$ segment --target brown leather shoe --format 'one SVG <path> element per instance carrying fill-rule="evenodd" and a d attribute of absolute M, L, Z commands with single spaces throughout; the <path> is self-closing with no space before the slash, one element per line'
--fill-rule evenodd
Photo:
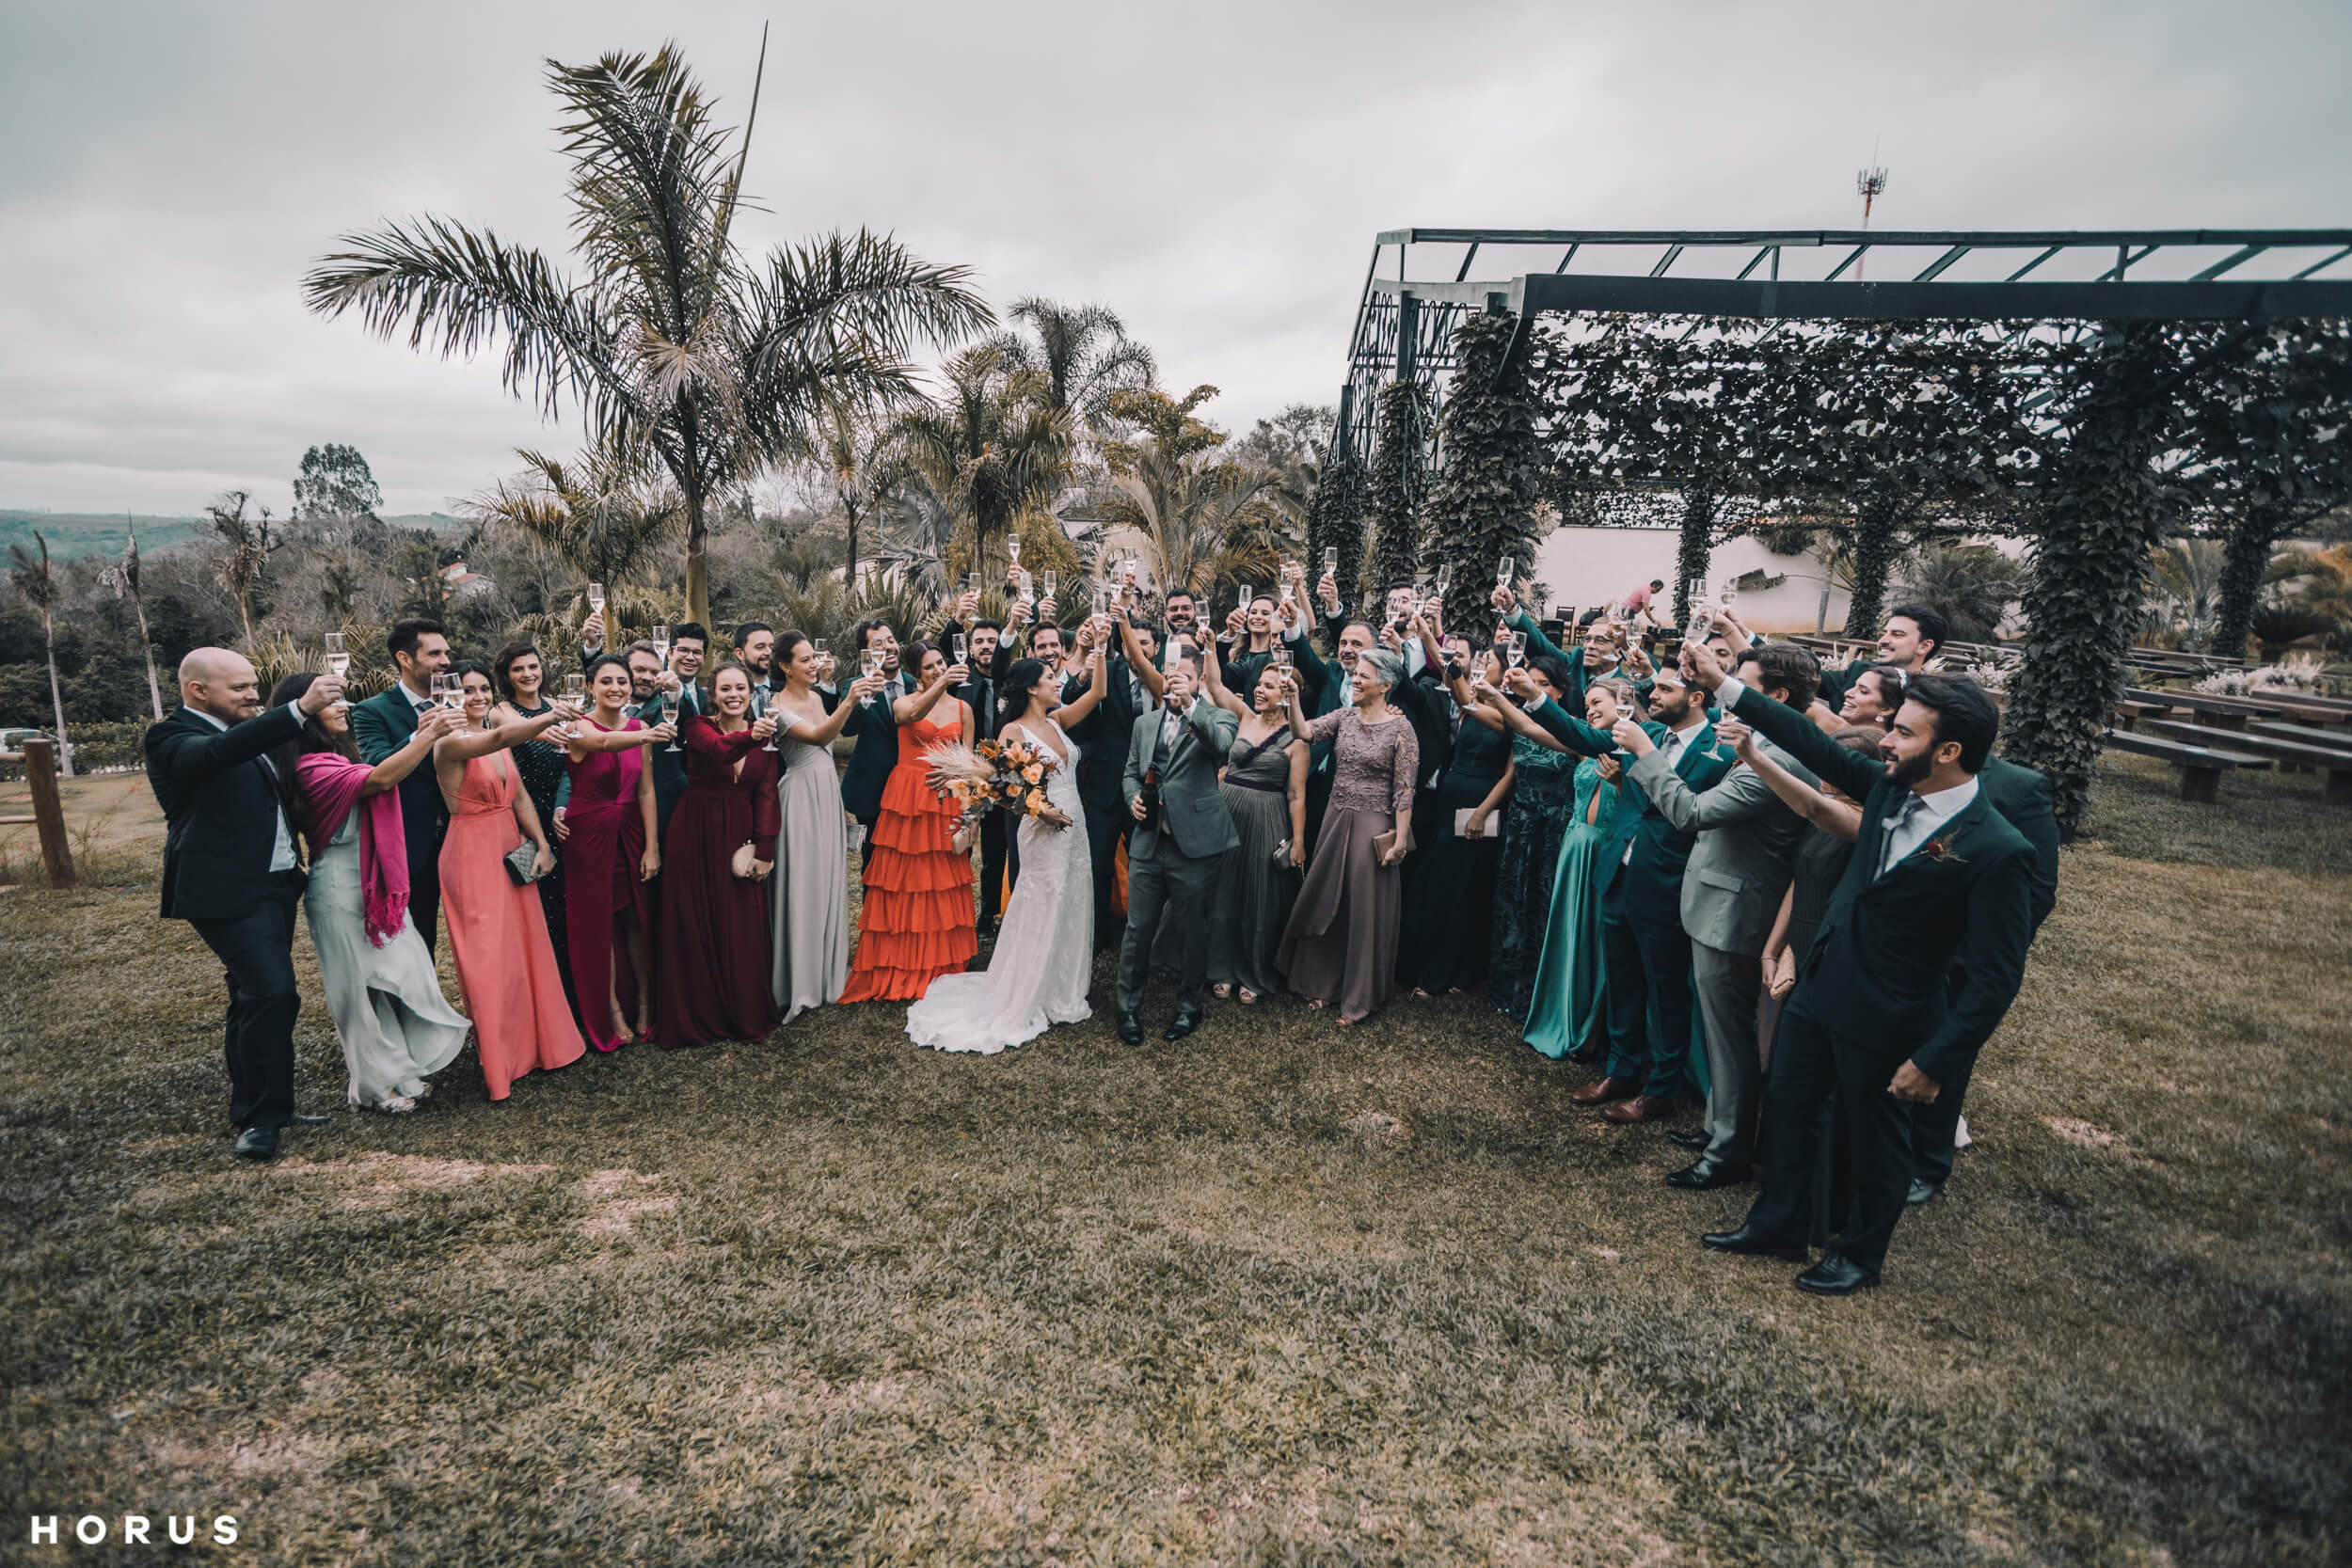
<path fill-rule="evenodd" d="M 1601 1105 L 1637 1096 L 1641 1091 L 1641 1082 L 1635 1079 L 1606 1076 L 1600 1081 L 1584 1088 L 1571 1092 L 1568 1098 L 1571 1103 L 1587 1106 Z"/>
<path fill-rule="evenodd" d="M 1674 1113 L 1676 1106 L 1673 1098 L 1639 1095 L 1609 1106 L 1602 1114 L 1613 1122 L 1630 1124 L 1662 1119 Z"/>

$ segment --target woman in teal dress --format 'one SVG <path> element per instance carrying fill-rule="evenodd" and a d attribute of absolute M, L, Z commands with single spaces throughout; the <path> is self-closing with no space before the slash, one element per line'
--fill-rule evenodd
<path fill-rule="evenodd" d="M 1497 1007 L 1517 1022 L 1525 1022 L 1534 994 L 1537 968 L 1552 910 L 1554 884 L 1563 847 L 1575 819 L 1575 776 L 1580 759 L 1545 734 L 1539 738 L 1515 733 L 1512 743 L 1513 788 L 1505 810 L 1502 849 L 1495 886 L 1495 949 L 1488 978 L 1488 993 Z M 1559 701 L 1569 689 L 1569 673 L 1561 660 L 1541 657 L 1528 661 L 1528 668 L 1549 699 Z"/>
<path fill-rule="evenodd" d="M 1598 874 L 1603 845 L 1609 841 L 1621 774 L 1616 759 L 1587 757 L 1579 762 L 1574 775 L 1572 824 L 1562 847 L 1550 895 L 1550 910 L 1523 1032 L 1524 1041 L 1549 1057 L 1593 1060 L 1607 1049 L 1607 1025 Z M 1633 689 L 1620 678 L 1596 680 L 1584 694 L 1587 721 L 1605 730 L 1632 710 Z"/>

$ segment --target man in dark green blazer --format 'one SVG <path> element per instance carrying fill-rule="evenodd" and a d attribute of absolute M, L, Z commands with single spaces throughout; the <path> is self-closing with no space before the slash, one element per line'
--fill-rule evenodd
<path fill-rule="evenodd" d="M 840 784 L 843 806 L 865 832 L 865 846 L 861 852 L 861 879 L 872 863 L 871 835 L 877 821 L 884 787 L 899 754 L 894 704 L 911 693 L 912 684 L 900 668 L 900 648 L 894 629 L 884 622 L 866 619 L 851 628 L 851 657 L 861 661 L 868 648 L 880 655 L 881 691 L 859 705 L 844 724 L 841 735 L 855 737 L 856 744 Z M 822 703 L 830 715 L 838 700 L 832 689 L 821 689 Z M 862 665 L 844 673 L 850 680 L 863 673 Z"/>
<path fill-rule="evenodd" d="M 265 1160 L 277 1152 L 279 1132 L 289 1121 L 327 1119 L 295 1115 L 293 1030 L 301 1004 L 291 958 L 295 909 L 305 883 L 294 832 L 293 780 L 267 753 L 298 738 L 308 719 L 342 696 L 342 679 L 321 675 L 294 704 L 263 713 L 257 673 L 248 660 L 229 649 L 191 650 L 179 666 L 183 707 L 144 733 L 143 749 L 150 784 L 168 824 L 162 877 L 161 916 L 187 921 L 223 964 L 230 1000 L 223 1035 L 238 1156 Z"/>
<path fill-rule="evenodd" d="M 421 714 L 433 708 L 432 677 L 446 672 L 452 658 L 444 628 L 437 621 L 418 618 L 395 623 L 386 639 L 398 678 L 388 689 L 354 706 L 349 716 L 353 737 L 362 760 L 375 767 L 405 747 L 415 734 Z M 410 894 L 409 917 L 430 951 L 437 945 L 439 907 L 438 859 L 449 815 L 434 768 L 427 766 L 413 769 L 399 786 Z"/>
<path fill-rule="evenodd" d="M 2055 907 L 2059 856 L 2059 836 L 2055 817 L 2053 791 L 2047 779 L 2035 769 L 1992 756 L 1978 776 L 1980 787 L 1994 810 L 2033 846 L 2035 857 L 2030 910 L 2034 934 Z M 1941 1193 L 1954 1167 L 1957 1133 L 1971 1070 L 1963 1069 L 1932 1101 L 1913 1104 L 1915 1169 L 1908 1199 L 1914 1205 L 1931 1201 Z M 1965 973 L 1956 967 L 1950 984 L 1955 999 L 1965 986 Z"/>
<path fill-rule="evenodd" d="M 1629 764 L 1620 779 L 1610 837 L 1602 846 L 1601 904 L 1611 1046 L 1603 1080 L 1570 1095 L 1573 1103 L 1600 1107 L 1612 1121 L 1630 1123 L 1662 1118 L 1673 1110 L 1692 1037 L 1692 947 L 1681 922 L 1681 881 L 1696 838 L 1696 828 L 1679 828 L 1648 798 Z M 1717 743 L 1701 694 L 1673 671 L 1660 671 L 1652 689 L 1649 719 L 1637 722 L 1664 758 L 1663 766 L 1692 794 L 1707 793 L 1733 770 L 1738 758 Z M 1546 699 L 1529 714 L 1573 752 L 1597 756 L 1619 752 L 1615 738 Z M 1541 691 L 1529 672 L 1513 670 L 1508 682 L 1523 698 Z"/>
<path fill-rule="evenodd" d="M 1217 778 L 1238 726 L 1237 715 L 1209 701 L 1202 691 L 1201 657 L 1195 647 L 1179 643 L 1169 653 L 1163 672 L 1165 705 L 1141 713 L 1131 724 L 1130 744 L 1121 775 L 1121 795 L 1131 821 L 1128 913 L 1117 973 L 1117 1034 L 1124 1044 L 1141 1044 L 1138 1011 L 1162 925 L 1174 933 L 1168 957 L 1178 974 L 1178 1013 L 1163 1037 L 1172 1042 L 1191 1035 L 1204 1020 L 1209 896 L 1224 854 L 1240 841 Z M 1147 779 L 1156 785 L 1156 800 L 1147 798 Z"/>
<path fill-rule="evenodd" d="M 1882 764 L 1844 749 L 1797 711 L 1740 686 L 1704 647 L 1684 652 L 1689 677 L 1736 716 L 1865 806 L 1855 850 L 1828 904 L 1811 951 L 1779 1022 L 1766 1098 L 1763 1190 L 1740 1227 L 1702 1238 L 1712 1250 L 1802 1259 L 1822 1109 L 1834 1101 L 1842 1115 L 1851 1175 L 1851 1216 L 1836 1246 L 1796 1278 L 1801 1289 L 1842 1295 L 1877 1282 L 1913 1177 L 1912 1103 L 1932 1101 L 1963 1075 L 2016 995 L 2030 938 L 2034 847 L 1996 811 L 1979 780 L 1998 729 L 1998 707 L 1974 682 L 1930 674 L 1914 681 L 1882 747 Z M 1956 995 L 1949 981 L 1956 964 L 1964 975 Z"/>

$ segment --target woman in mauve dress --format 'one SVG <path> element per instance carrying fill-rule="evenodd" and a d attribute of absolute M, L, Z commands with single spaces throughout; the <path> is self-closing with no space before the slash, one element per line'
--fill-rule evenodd
<path fill-rule="evenodd" d="M 1387 1001 L 1394 990 L 1401 901 L 1399 866 L 1408 851 L 1419 757 L 1418 740 L 1406 715 L 1390 705 L 1387 693 L 1406 677 L 1400 657 L 1387 649 L 1360 652 L 1349 678 L 1350 705 L 1311 721 L 1305 717 L 1295 683 L 1285 689 L 1293 732 L 1311 745 L 1329 738 L 1335 765 L 1332 788 L 1313 856 L 1277 957 L 1290 989 L 1315 1008 L 1336 1006 L 1343 1025 L 1362 1022 Z M 1395 836 L 1384 853 L 1375 842 L 1391 832 Z"/>
<path fill-rule="evenodd" d="M 671 817 L 660 884 L 659 1042 L 669 1049 L 721 1039 L 758 1041 L 775 1025 L 778 1011 L 770 990 L 770 942 L 766 880 L 774 867 L 778 824 L 776 752 L 764 748 L 775 726 L 770 720 L 751 721 L 751 679 L 741 664 L 729 660 L 708 678 L 712 712 L 684 720 L 687 784 Z M 736 876 L 735 858 L 748 846 L 750 876 Z"/>
<path fill-rule="evenodd" d="M 458 665 L 467 728 L 434 744 L 434 766 L 451 817 L 438 860 L 444 920 L 467 1012 L 473 1021 L 482 1069 L 491 1101 L 507 1100 L 512 1083 L 537 1069 L 559 1069 L 580 1057 L 584 1049 L 556 967 L 536 890 L 513 881 L 504 862 L 526 840 L 534 846 L 533 866 L 542 874 L 554 863 L 554 851 L 506 750 L 548 729 L 565 716 L 560 705 L 540 718 L 492 727 L 492 681 L 480 665 Z"/>

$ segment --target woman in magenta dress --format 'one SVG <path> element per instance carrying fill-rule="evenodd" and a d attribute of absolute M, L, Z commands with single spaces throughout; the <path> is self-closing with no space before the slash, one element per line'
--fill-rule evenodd
<path fill-rule="evenodd" d="M 553 864 L 554 853 L 507 749 L 534 737 L 568 715 L 560 704 L 540 717 L 491 726 L 492 680 L 479 665 L 458 665 L 467 728 L 435 742 L 432 760 L 451 816 L 437 863 L 445 927 L 466 1008 L 473 1022 L 482 1069 L 491 1101 L 507 1100 L 512 1083 L 537 1069 L 560 1069 L 581 1056 L 582 1046 L 554 958 L 536 890 L 512 880 L 503 861 L 527 839 L 535 846 L 534 864 L 542 873 Z"/>
<path fill-rule="evenodd" d="M 635 718 L 631 680 L 625 657 L 606 653 L 592 660 L 586 675 L 595 707 L 566 741 L 571 791 L 564 818 L 563 839 L 570 954 L 576 1000 L 589 1043 L 602 1053 L 651 1037 L 654 994 L 650 950 L 655 903 L 651 882 L 661 867 L 655 791 L 641 749 L 674 737 L 670 725 L 647 727 Z"/>
<path fill-rule="evenodd" d="M 780 1017 L 771 986 L 771 945 L 766 882 L 774 866 L 781 811 L 776 788 L 779 752 L 765 748 L 775 722 L 751 720 L 752 684 L 744 667 L 730 660 L 709 677 L 712 714 L 687 718 L 683 726 L 687 784 L 671 817 L 660 885 L 659 1042 L 669 1049 L 721 1039 L 761 1040 Z M 753 858 L 748 878 L 734 874 L 735 856 L 748 845 Z"/>

